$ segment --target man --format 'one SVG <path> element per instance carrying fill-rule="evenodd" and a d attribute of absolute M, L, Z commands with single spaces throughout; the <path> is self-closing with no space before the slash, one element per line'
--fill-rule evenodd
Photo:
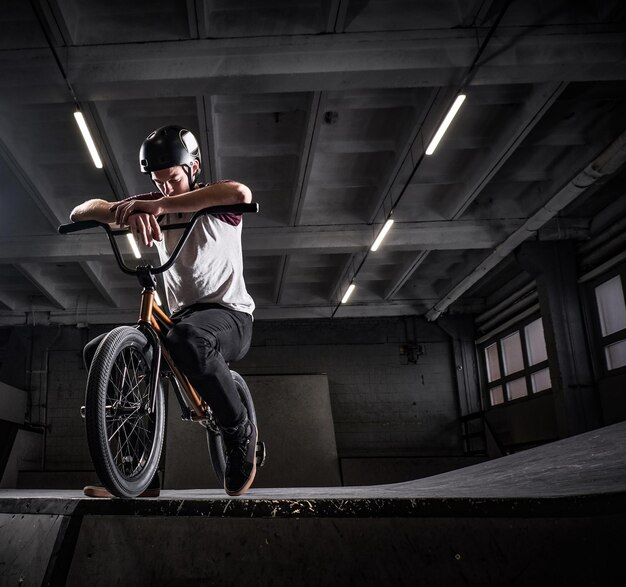
<path fill-rule="evenodd" d="M 250 488 L 256 472 L 257 429 L 248 418 L 226 362 L 243 358 L 250 346 L 254 303 L 244 284 L 241 245 L 241 216 L 230 214 L 204 216 L 200 218 L 175 264 L 163 274 L 168 304 L 175 324 L 167 336 L 167 346 L 176 363 L 214 412 L 222 431 L 227 457 L 224 487 L 228 495 L 240 495 Z M 178 126 L 165 126 L 156 130 L 145 139 L 140 150 L 140 168 L 143 173 L 148 174 L 159 191 L 132 197 L 115 203 L 97 199 L 87 201 L 75 208 L 70 215 L 71 221 L 94 220 L 128 226 L 136 238 L 148 246 L 156 245 L 162 263 L 168 258 L 178 239 L 177 231 L 160 232 L 159 219 L 165 217 L 169 223 L 188 220 L 196 211 L 212 206 L 251 202 L 251 192 L 246 186 L 230 180 L 209 185 L 196 183 L 202 160 L 198 144 L 191 131 Z M 101 336 L 85 346 L 85 362 L 89 365 Z M 84 493 L 91 496 L 111 496 L 104 488 L 87 486 Z M 159 495 L 158 477 L 142 496 Z"/>

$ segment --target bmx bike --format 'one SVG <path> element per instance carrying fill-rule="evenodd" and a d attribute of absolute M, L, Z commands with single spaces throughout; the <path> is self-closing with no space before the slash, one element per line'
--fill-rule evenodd
<path fill-rule="evenodd" d="M 136 497 L 146 489 L 158 469 L 165 432 L 165 411 L 164 382 L 169 381 L 180 406 L 182 420 L 199 423 L 205 428 L 212 467 L 219 481 L 223 486 L 226 463 L 225 444 L 215 415 L 176 365 L 167 349 L 165 339 L 167 333 L 175 324 L 155 300 L 156 275 L 165 272 L 173 265 L 198 219 L 204 214 L 249 213 L 259 212 L 257 203 L 209 207 L 196 212 L 188 222 L 161 226 L 161 230 L 184 229 L 169 259 L 158 268 L 147 264 L 132 269 L 125 264 L 115 236 L 130 234 L 128 229 L 114 230 L 108 224 L 95 221 L 82 221 L 59 226 L 58 233 L 65 234 L 99 227 L 105 230 L 120 268 L 124 273 L 136 276 L 142 288 L 139 318 L 134 326 L 119 326 L 108 333 L 98 345 L 89 368 L 86 390 L 85 405 L 81 407 L 81 415 L 85 420 L 88 445 L 95 470 L 102 484 L 116 497 Z M 243 378 L 231 369 L 232 377 L 250 420 L 256 425 L 256 413 L 250 392 Z M 257 441 L 256 452 L 257 467 L 263 466 L 265 459 L 265 444 Z"/>

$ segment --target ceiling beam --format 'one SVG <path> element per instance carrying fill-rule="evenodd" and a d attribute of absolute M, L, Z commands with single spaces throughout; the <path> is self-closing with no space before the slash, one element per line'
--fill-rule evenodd
<path fill-rule="evenodd" d="M 8 310 L 15 311 L 19 304 L 17 300 L 11 295 L 4 291 L 0 290 L 0 304 L 6 307 Z"/>
<path fill-rule="evenodd" d="M 203 94 L 238 94 L 344 90 L 352 89 L 448 86 L 458 81 L 476 56 L 476 36 L 487 31 L 473 28 L 315 35 L 276 36 L 228 39 L 207 39 L 102 45 L 61 47 L 59 51 L 72 85 L 81 99 L 90 101 L 183 96 Z M 551 82 L 557 80 L 576 82 L 626 79 L 623 63 L 624 43 L 623 32 L 610 25 L 556 25 L 541 27 L 501 27 L 490 42 L 484 60 L 472 81 L 472 85 L 495 85 Z M 0 103 L 19 105 L 71 102 L 69 95 L 48 48 L 5 50 L 0 56 L 0 66 L 4 73 L 0 81 Z"/>
<path fill-rule="evenodd" d="M 196 0 L 186 0 L 186 6 L 188 26 L 189 34 L 191 38 L 201 38 L 205 36 L 200 34 L 201 26 L 198 11 L 199 9 L 203 15 L 204 13 L 204 0 L 199 3 L 203 6 L 198 6 Z"/>
<path fill-rule="evenodd" d="M 379 227 L 362 224 L 358 225 L 335 225 L 270 228 L 250 227 L 243 230 L 243 249 L 253 256 L 277 255 L 286 252 L 302 254 L 333 254 L 363 251 L 370 246 Z M 524 224 L 525 219 L 491 221 L 487 220 L 469 220 L 396 223 L 385 241 L 385 248 L 393 250 L 412 250 L 429 248 L 435 250 L 490 249 Z M 104 242 L 101 235 L 75 235 L 71 237 L 37 236 L 0 238 L 0 263 L 28 262 L 40 259 L 46 262 L 96 260 L 112 257 L 108 243 Z M 545 229 L 545 239 L 582 239 L 588 237 L 588 220 L 584 218 L 560 218 L 555 231 L 550 231 L 549 224 Z M 121 240 L 120 245 L 123 254 L 131 255 L 127 241 Z"/>
<path fill-rule="evenodd" d="M 228 39 L 196 39 L 180 41 L 69 47 L 61 49 L 69 79 L 81 99 L 96 100 L 212 94 L 339 90 L 363 88 L 446 86 L 458 79 L 472 62 L 476 53 L 476 37 L 483 29 L 442 29 L 436 30 L 341 34 L 280 36 Z M 624 35 L 608 25 L 581 26 L 561 26 L 501 28 L 490 42 L 484 65 L 477 71 L 472 84 L 540 83 L 560 79 L 566 81 L 620 80 L 626 77 L 623 66 Z M 0 80 L 2 101 L 21 103 L 30 102 L 68 101 L 68 96 L 56 96 L 31 83 L 33 79 L 45 80 L 50 66 L 49 49 L 6 50 L 0 58 L 9 73 Z"/>
<path fill-rule="evenodd" d="M 89 310 L 77 311 L 52 311 L 41 317 L 55 323 L 68 324 L 84 323 L 91 324 L 134 323 L 137 319 L 137 310 L 129 308 L 111 310 L 94 308 Z M 291 305 L 281 306 L 260 304 L 255 310 L 255 320 L 292 319 L 330 318 L 334 308 L 334 305 Z M 408 301 L 390 303 L 386 302 L 379 303 L 369 302 L 365 304 L 350 304 L 342 307 L 336 317 L 377 317 L 407 315 L 414 315 L 419 313 L 418 309 L 424 304 L 420 301 L 418 305 Z M 0 310 L 0 325 L 21 323 L 25 322 L 23 314 L 18 315 Z M 426 300 L 432 303 L 433 300 Z"/>
<path fill-rule="evenodd" d="M 80 266 L 101 295 L 108 304 L 115 308 L 120 306 L 118 299 L 112 294 L 112 290 L 107 284 L 107 279 L 103 272 L 102 267 L 97 262 L 91 261 L 80 261 Z"/>
<path fill-rule="evenodd" d="M 365 251 L 371 244 L 380 226 L 360 225 L 337 225 L 259 228 L 254 226 L 243 230 L 243 248 L 249 255 L 260 256 L 283 254 L 287 251 L 300 254 L 334 254 Z M 385 249 L 396 250 L 416 250 L 427 249 L 446 250 L 491 249 L 522 225 L 526 219 L 492 221 L 486 220 L 470 220 L 396 223 L 385 241 Z M 0 238 L 0 263 L 19 263 L 40 260 L 44 262 L 83 261 L 103 259 L 113 256 L 108 243 L 98 234 L 63 237 L 56 235 Z M 588 234 L 587 219 L 574 219 L 560 218 L 559 230 L 554 232 L 554 237 L 583 238 Z M 131 255 L 128 243 L 124 239 L 119 242 L 123 254 Z"/>
<path fill-rule="evenodd" d="M 46 297 L 58 308 L 63 310 L 71 308 L 74 304 L 72 298 L 58 289 L 57 285 L 51 277 L 44 275 L 40 264 L 30 263 L 21 263 L 14 266 Z"/>
<path fill-rule="evenodd" d="M 356 269 L 364 259 L 367 251 L 360 251 L 356 253 L 349 255 L 341 267 L 330 287 L 328 299 L 336 305 L 341 300 L 347 289 L 355 273 Z"/>
<path fill-rule="evenodd" d="M 218 181 L 221 177 L 217 148 L 218 140 L 216 136 L 217 129 L 215 122 L 215 101 L 213 96 L 209 95 L 196 97 L 196 108 L 200 131 L 200 135 L 201 153 L 205 154 L 202 166 L 206 182 L 211 183 Z"/>
<path fill-rule="evenodd" d="M 459 219 L 501 168 L 566 88 L 567 84 L 559 82 L 552 82 L 535 86 L 517 114 L 499 132 L 499 137 L 491 148 L 487 149 L 482 164 L 474 171 L 469 179 L 461 184 L 462 190 L 456 195 L 446 199 L 440 207 L 439 213 L 443 218 Z M 384 299 L 392 299 L 428 257 L 428 250 L 417 252 L 413 259 L 409 260 L 385 291 Z M 429 161 L 424 162 L 426 169 Z"/>
<path fill-rule="evenodd" d="M 307 121 L 300 149 L 300 156 L 298 172 L 294 192 L 294 196 L 289 213 L 289 225 L 294 226 L 300 223 L 308 186 L 311 169 L 318 140 L 320 127 L 327 101 L 327 95 L 323 92 L 313 92 L 309 99 Z"/>
<path fill-rule="evenodd" d="M 300 223 L 309 182 L 310 175 L 319 134 L 320 125 L 327 100 L 325 92 L 312 92 L 308 98 L 307 119 L 300 146 L 299 166 L 293 191 L 293 197 L 289 212 L 289 226 L 295 226 Z M 290 262 L 289 255 L 283 255 L 280 262 L 274 292 L 275 303 L 280 303 L 282 299 L 283 285 Z"/>
<path fill-rule="evenodd" d="M 459 193 L 453 194 L 446 198 L 441 210 L 441 215 L 445 218 L 458 219 L 478 196 L 537 124 L 566 88 L 568 84 L 559 82 L 551 82 L 534 86 L 530 94 L 517 113 L 507 121 L 505 125 L 499 128 L 498 137 L 491 147 L 483 150 L 484 154 L 481 166 L 477 167 L 469 178 L 461 184 L 463 188 Z"/>
<path fill-rule="evenodd" d="M 390 300 L 394 298 L 398 292 L 406 282 L 424 262 L 428 256 L 429 251 L 425 250 L 426 251 L 420 251 L 411 259 L 404 264 L 387 287 L 383 296 L 385 300 Z"/>
<path fill-rule="evenodd" d="M 381 208 L 388 213 L 393 207 L 403 187 L 413 171 L 419 159 L 418 151 L 424 141 L 420 141 L 416 146 L 416 141 L 422 130 L 425 122 L 429 117 L 436 118 L 451 96 L 451 90 L 443 91 L 435 87 L 431 92 L 429 99 L 421 111 L 417 112 L 404 137 L 404 143 L 398 151 L 394 165 L 389 170 L 388 175 L 377 199 L 369 210 L 369 223 L 373 223 L 380 219 Z M 358 267 L 363 259 L 362 254 L 357 263 L 353 256 L 347 259 L 342 270 L 330 287 L 330 300 L 340 300 L 353 276 L 349 273 Z M 382 214 L 382 221 L 386 220 L 386 215 Z"/>
<path fill-rule="evenodd" d="M 59 214 L 43 196 L 31 178 L 31 174 L 26 173 L 23 168 L 13 155 L 2 140 L 0 138 L 0 156 L 5 162 L 31 199 L 39 209 L 43 215 L 50 224 L 50 227 L 56 229 L 59 224 Z M 4 134 L 1 129 L 0 134 Z"/>
<path fill-rule="evenodd" d="M 71 261 L 93 261 L 113 259 L 113 254 L 110 245 L 101 234 L 61 236 L 60 235 L 44 236 L 38 235 L 0 239 L 0 263 L 16 263 L 41 261 L 47 263 L 59 263 Z M 126 238 L 117 240 L 124 259 L 134 259 L 133 253 Z"/>
<path fill-rule="evenodd" d="M 429 132 L 429 128 L 424 129 L 425 124 L 433 128 L 437 122 L 443 118 L 455 95 L 455 90 L 444 90 L 440 88 L 433 88 L 428 100 L 420 112 L 417 112 L 405 136 L 403 147 L 398 152 L 394 166 L 390 170 L 379 196 L 369 212 L 369 223 L 380 220 L 379 214 L 382 206 L 386 204 L 387 211 L 391 209 L 398 196 L 401 192 L 423 153 L 423 131 Z"/>
<path fill-rule="evenodd" d="M 115 158 L 116 149 L 111 146 L 103 130 L 104 125 L 99 112 L 95 105 L 83 104 L 83 112 L 93 133 L 100 146 L 99 152 L 105 164 L 105 171 L 112 187 L 118 198 L 128 192 L 126 185 Z M 0 154 L 5 160 L 21 183 L 32 200 L 37 205 L 54 229 L 66 222 L 66 218 L 53 209 L 41 192 L 30 180 L 29 176 L 0 140 Z M 50 280 L 41 276 L 41 268 L 34 265 L 23 265 L 20 270 L 57 305 L 67 303 L 67 297 L 57 292 L 55 287 Z M 107 302 L 116 307 L 116 303 L 109 295 L 100 270 L 96 265 L 87 261 L 81 265 L 86 274 Z M 32 257 L 27 260 L 34 264 L 44 257 Z M 58 239 L 52 236 L 44 238 Z M 15 262 L 19 262 L 19 254 Z"/>
<path fill-rule="evenodd" d="M 328 34 L 334 32 L 339 33 L 343 32 L 345 25 L 345 19 L 349 0 L 330 0 L 325 29 Z"/>
<path fill-rule="evenodd" d="M 516 248 L 535 233 L 583 193 L 605 178 L 615 173 L 626 161 L 626 131 L 624 131 L 598 156 L 574 176 L 531 216 L 515 231 L 506 239 L 495 248 L 493 252 L 471 271 L 464 276 L 462 280 L 454 285 L 426 314 L 428 321 L 434 321 L 455 302 L 486 275 L 497 265 L 514 252 Z"/>
<path fill-rule="evenodd" d="M 94 103 L 82 102 L 81 107 L 84 117 L 96 144 L 103 163 L 103 171 L 108 181 L 115 198 L 119 200 L 131 195 L 119 165 L 116 154 L 123 151 L 121 145 L 112 144 L 109 136 L 106 131 L 106 127 L 113 127 L 110 123 L 109 117 L 103 114 L 104 110 Z"/>
<path fill-rule="evenodd" d="M 283 289 L 291 260 L 291 255 L 282 255 L 275 275 L 272 281 L 274 285 L 273 295 L 273 299 L 276 304 L 280 304 L 282 300 L 284 288 Z"/>
<path fill-rule="evenodd" d="M 65 14 L 58 0 L 38 0 L 32 4 L 39 13 L 52 37 L 52 40 L 56 47 L 73 45 L 74 43 L 72 32 L 69 27 Z"/>

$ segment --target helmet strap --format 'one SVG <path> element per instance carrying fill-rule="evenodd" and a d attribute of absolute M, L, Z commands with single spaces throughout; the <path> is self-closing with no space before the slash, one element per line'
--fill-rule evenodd
<path fill-rule="evenodd" d="M 188 165 L 184 164 L 180 167 L 182 167 L 186 174 L 188 179 L 190 190 L 192 190 L 196 188 L 196 179 L 198 175 L 199 171 L 193 176 L 192 177 L 191 167 Z"/>

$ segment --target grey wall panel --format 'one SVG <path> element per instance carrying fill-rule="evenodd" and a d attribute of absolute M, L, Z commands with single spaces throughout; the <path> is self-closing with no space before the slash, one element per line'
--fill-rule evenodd
<path fill-rule="evenodd" d="M 254 400 L 259 428 L 259 439 L 265 442 L 269 454 L 265 466 L 258 471 L 254 487 L 331 486 L 341 485 L 327 379 L 326 375 L 300 375 L 296 376 L 247 376 L 246 379 Z M 204 429 L 199 425 L 182 421 L 175 397 L 170 393 L 168 400 L 168 413 L 164 478 L 164 487 L 174 489 L 197 488 L 217 488 L 217 482 L 211 468 Z"/>
<path fill-rule="evenodd" d="M 39 433 L 21 429 L 17 433 L 14 444 L 0 483 L 0 488 L 14 488 L 18 487 L 19 471 L 31 470 L 40 468 L 43 445 L 43 435 Z"/>

